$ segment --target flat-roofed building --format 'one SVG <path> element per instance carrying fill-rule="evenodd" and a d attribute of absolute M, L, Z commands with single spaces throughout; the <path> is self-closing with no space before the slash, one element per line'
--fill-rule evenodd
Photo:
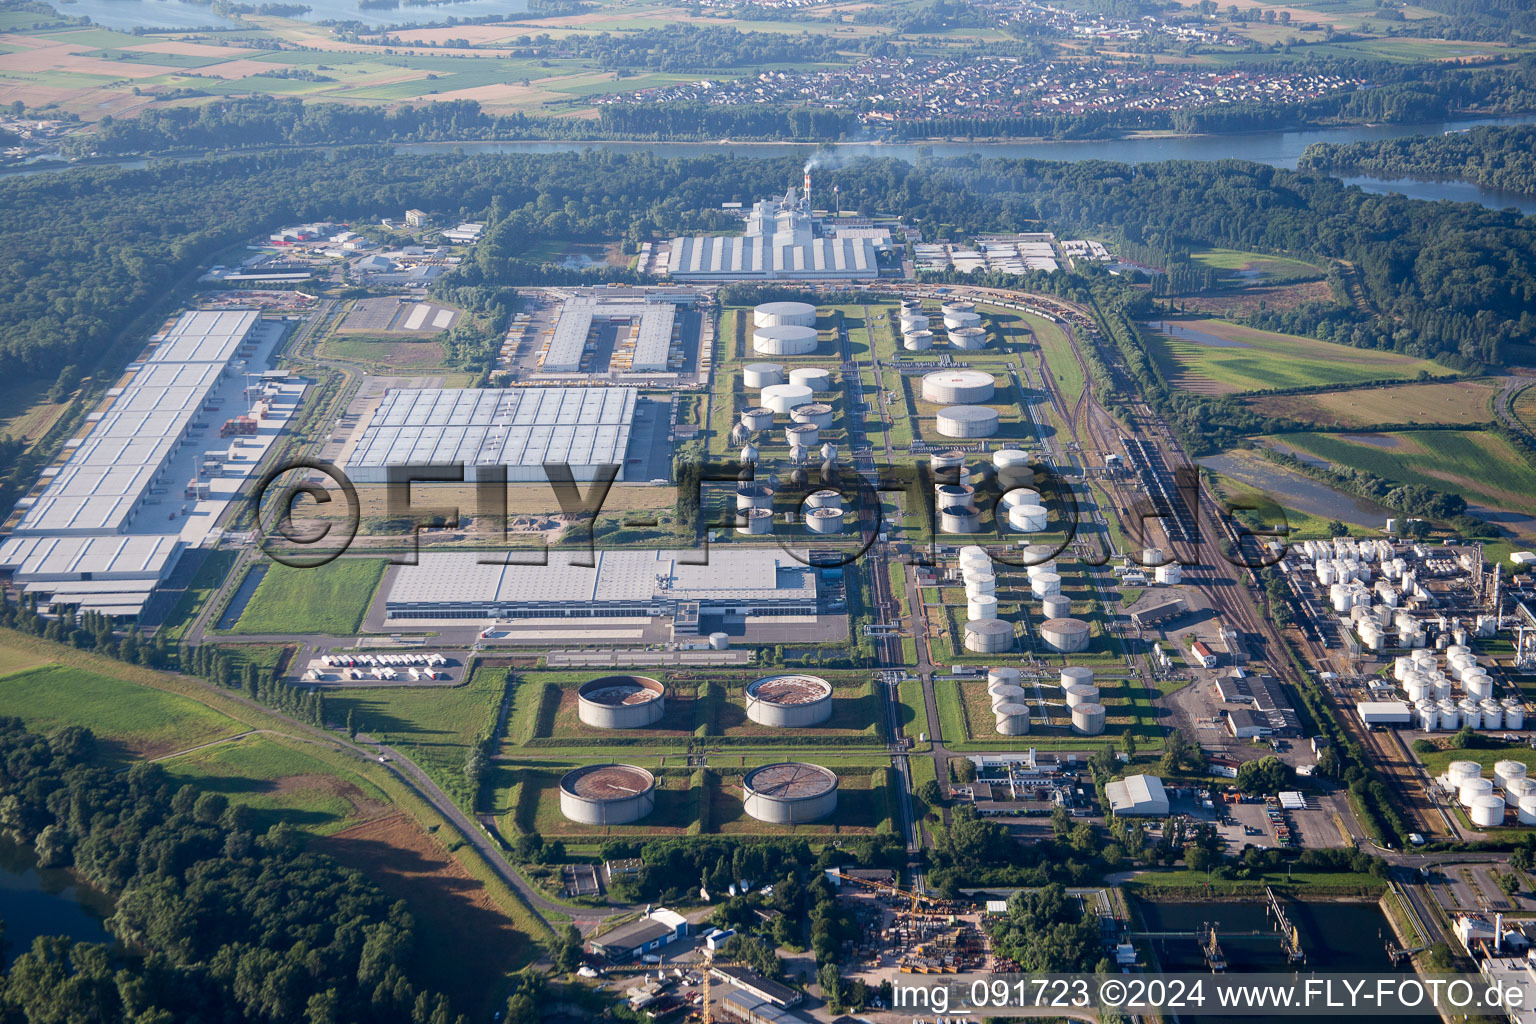
<path fill-rule="evenodd" d="M 1132 624 L 1138 628 L 1143 629 L 1175 619 L 1185 614 L 1188 609 L 1181 597 L 1171 597 L 1132 611 L 1130 616 Z"/>
<path fill-rule="evenodd" d="M 808 199 L 791 187 L 782 198 L 759 201 L 750 211 L 743 236 L 676 237 L 672 240 L 666 265 L 670 277 L 686 280 L 802 279 L 866 279 L 880 276 L 875 239 L 866 235 L 837 233 L 835 237 L 817 237 Z"/>
<path fill-rule="evenodd" d="M 662 372 L 667 371 L 677 307 L 670 301 L 608 302 L 598 298 L 576 296 L 566 300 L 561 309 L 551 341 L 539 366 L 546 372 L 577 372 L 583 369 L 582 360 L 588 349 L 594 323 L 617 321 L 630 323 L 633 333 L 633 351 L 629 358 L 629 370 L 636 372 Z"/>
<path fill-rule="evenodd" d="M 796 1005 L 805 998 L 800 991 L 766 977 L 751 968 L 735 966 L 719 965 L 708 968 L 715 978 L 732 985 L 748 996 L 782 1009 Z"/>
<path fill-rule="evenodd" d="M 1161 781 L 1158 777 L 1149 775 L 1131 775 L 1121 780 L 1109 782 L 1104 790 L 1111 809 L 1117 816 L 1166 816 L 1169 812 L 1169 801 Z"/>
<path fill-rule="evenodd" d="M 659 908 L 638 919 L 615 928 L 592 939 L 589 944 L 590 952 L 616 963 L 629 961 L 689 934 L 688 921 L 680 915 L 664 908 Z"/>
<path fill-rule="evenodd" d="M 575 388 L 547 387 L 502 389 L 389 389 L 373 412 L 347 459 L 346 472 L 357 483 L 388 483 L 391 467 L 463 465 L 465 481 L 478 480 L 480 468 L 503 467 L 508 481 L 546 481 L 545 463 L 568 465 L 575 480 L 593 480 L 603 465 L 619 465 L 618 479 L 622 480 L 638 394 L 631 388 Z"/>
<path fill-rule="evenodd" d="M 596 618 L 674 616 L 680 607 L 742 615 L 811 615 L 817 612 L 816 571 L 779 550 L 715 548 L 708 552 L 708 564 L 690 564 L 685 559 L 701 559 L 703 552 L 608 550 L 595 552 L 592 567 L 572 564 L 587 557 L 581 552 L 550 551 L 547 564 L 480 564 L 496 556 L 471 552 L 421 552 L 417 564 L 400 567 L 386 598 L 387 619 Z"/>

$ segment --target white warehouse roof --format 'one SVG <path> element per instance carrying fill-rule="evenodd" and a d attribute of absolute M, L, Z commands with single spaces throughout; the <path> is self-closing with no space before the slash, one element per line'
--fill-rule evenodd
<path fill-rule="evenodd" d="M 547 388 L 499 389 L 388 389 L 357 441 L 347 461 L 347 471 L 356 482 L 385 483 L 389 466 L 464 465 L 466 479 L 475 479 L 474 467 L 509 466 L 508 479 L 543 479 L 543 463 L 567 464 L 576 479 L 591 479 L 598 464 L 625 464 L 637 394 L 633 388 Z"/>
<path fill-rule="evenodd" d="M 1412 709 L 1405 701 L 1363 701 L 1357 703 L 1357 712 L 1364 724 L 1409 724 L 1412 720 Z"/>
<path fill-rule="evenodd" d="M 160 580 L 180 547 L 179 537 L 168 535 L 115 535 L 94 537 L 13 537 L 0 544 L 0 569 L 11 571 L 17 581 L 83 581 Z M 109 590 L 117 588 L 109 586 L 97 589 Z"/>
<path fill-rule="evenodd" d="M 1113 813 L 1128 816 L 1166 816 L 1169 812 L 1169 802 L 1161 781 L 1158 777 L 1149 775 L 1133 775 L 1121 780 L 1108 783 L 1104 789 Z"/>
<path fill-rule="evenodd" d="M 146 362 L 194 362 L 222 364 L 228 362 L 246 336 L 259 320 L 259 310 L 228 310 L 224 311 L 190 311 L 179 317 L 147 358 Z"/>
<path fill-rule="evenodd" d="M 540 368 L 554 372 L 574 372 L 579 370 L 581 358 L 594 320 L 638 320 L 639 326 L 632 362 L 632 369 L 643 373 L 666 370 L 676 308 L 670 301 L 610 303 L 579 295 L 569 299 L 563 304 L 550 345 Z"/>

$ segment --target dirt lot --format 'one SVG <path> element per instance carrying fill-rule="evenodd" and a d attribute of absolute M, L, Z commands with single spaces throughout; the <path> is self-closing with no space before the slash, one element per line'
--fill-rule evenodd
<path fill-rule="evenodd" d="M 473 878 L 431 837 L 404 815 L 394 815 L 344 831 L 319 842 L 320 848 L 343 863 L 363 871 L 389 895 L 405 901 L 418 924 L 417 954 L 422 976 L 436 979 L 461 1013 L 482 1018 L 488 1016 L 499 987 L 486 981 L 520 966 L 528 954 L 525 939 L 498 910 L 481 882 Z"/>

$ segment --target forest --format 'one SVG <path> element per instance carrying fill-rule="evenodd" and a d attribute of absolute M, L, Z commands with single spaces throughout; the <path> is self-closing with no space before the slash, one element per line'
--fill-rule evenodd
<path fill-rule="evenodd" d="M 1536 196 L 1536 125 L 1480 126 L 1466 131 L 1434 136 L 1421 136 L 1348 144 L 1314 143 L 1307 148 L 1298 162 L 1299 169 L 1336 174 L 1362 174 L 1390 179 L 1405 178 L 1469 181 L 1485 188 Z"/>
<path fill-rule="evenodd" d="M 423 986 L 411 967 L 415 925 L 404 904 L 387 898 L 370 880 L 324 856 L 304 851 L 296 836 L 282 824 L 257 834 L 247 808 L 188 785 L 177 787 L 157 764 L 137 762 L 124 773 L 99 758 L 91 731 L 72 726 L 45 737 L 26 730 L 18 718 L 0 719 L 0 827 L 7 839 L 33 849 L 44 867 L 71 868 L 117 903 L 107 927 L 126 948 L 44 937 L 15 959 L 0 981 L 0 1016 L 7 1020 L 156 1024 L 175 1022 L 262 1022 L 448 1024 L 461 1020 L 444 997 Z"/>

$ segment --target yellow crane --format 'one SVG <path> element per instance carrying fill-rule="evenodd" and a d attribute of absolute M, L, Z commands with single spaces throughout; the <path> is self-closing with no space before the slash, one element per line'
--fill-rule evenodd
<path fill-rule="evenodd" d="M 744 962 L 728 960 L 716 960 L 711 958 L 704 961 L 702 973 L 702 993 L 701 1016 L 702 1024 L 713 1024 L 711 1001 L 712 985 L 711 970 L 716 967 L 738 967 L 751 968 L 751 965 Z"/>

